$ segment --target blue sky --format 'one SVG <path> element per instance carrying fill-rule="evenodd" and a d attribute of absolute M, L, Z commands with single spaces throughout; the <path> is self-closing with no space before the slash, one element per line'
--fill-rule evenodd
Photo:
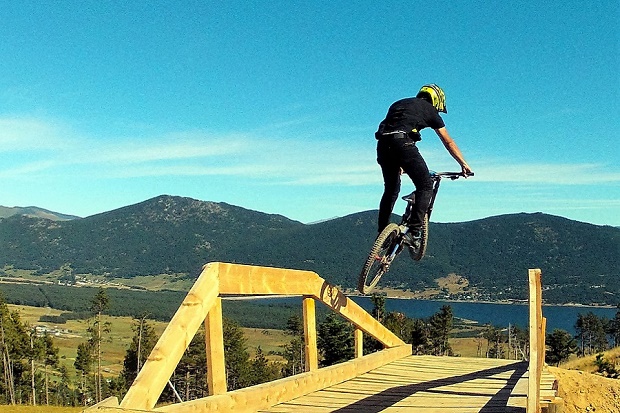
<path fill-rule="evenodd" d="M 595 224 L 620 226 L 620 167 L 618 145 L 620 125 L 619 5 L 617 1 L 470 1 L 466 2 L 402 1 L 165 1 L 150 2 L 100 1 L 3 1 L 0 14 L 0 206 L 35 206 L 85 217 L 166 194 L 227 203 L 309 222 L 376 208 L 383 188 L 373 134 L 393 100 L 414 95 L 422 84 L 433 82 L 445 88 L 449 113 L 442 118 L 477 176 L 443 184 L 432 218 L 439 222 L 465 221 L 504 213 L 543 212 Z M 432 170 L 459 170 L 432 131 L 424 130 L 419 147 Z M 405 180 L 403 192 L 413 189 Z"/>

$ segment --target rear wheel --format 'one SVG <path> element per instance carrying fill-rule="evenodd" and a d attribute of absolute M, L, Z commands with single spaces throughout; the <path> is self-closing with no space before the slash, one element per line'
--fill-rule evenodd
<path fill-rule="evenodd" d="M 358 282 L 358 290 L 363 294 L 367 294 L 371 292 L 377 284 L 382 276 L 387 272 L 393 260 L 402 249 L 399 245 L 397 252 L 391 256 L 390 255 L 400 239 L 400 227 L 396 224 L 390 223 L 379 235 L 375 241 L 367 259 L 360 274 Z"/>

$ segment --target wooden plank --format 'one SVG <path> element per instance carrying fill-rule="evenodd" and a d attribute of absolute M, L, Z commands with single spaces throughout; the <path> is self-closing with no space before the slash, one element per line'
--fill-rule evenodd
<path fill-rule="evenodd" d="M 190 290 L 160 338 L 120 404 L 121 407 L 148 410 L 153 408 L 186 349 L 189 345 L 196 332 L 205 319 L 207 314 L 214 304 L 219 292 L 218 264 L 208 264 L 203 271 L 194 285 Z"/>
<path fill-rule="evenodd" d="M 414 411 L 418 413 L 479 411 L 489 412 L 506 413 L 506 405 L 512 389 L 518 382 L 518 373 L 524 369 L 524 363 L 506 360 L 424 356 L 411 356 L 391 362 L 352 379 L 274 406 L 259 411 L 263 413 L 303 412 L 308 413 L 331 412 L 397 412 Z M 425 369 L 424 377 L 418 377 L 418 369 Z"/>
<path fill-rule="evenodd" d="M 305 367 L 306 371 L 318 370 L 318 361 L 317 338 L 316 326 L 315 303 L 314 298 L 310 297 L 305 297 L 303 300 L 303 315 L 304 327 L 305 349 Z"/>
<path fill-rule="evenodd" d="M 218 297 L 205 319 L 205 339 L 207 366 L 207 379 L 209 394 L 213 395 L 225 393 L 227 389 L 224 348 L 223 335 L 223 326 L 221 298 Z"/>

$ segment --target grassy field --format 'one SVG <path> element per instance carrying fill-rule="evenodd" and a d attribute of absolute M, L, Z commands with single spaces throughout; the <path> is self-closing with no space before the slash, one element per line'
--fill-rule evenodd
<path fill-rule="evenodd" d="M 22 321 L 34 326 L 44 326 L 53 332 L 55 345 L 59 347 L 60 363 L 67 367 L 68 371 L 75 377 L 75 370 L 73 366 L 77 352 L 77 346 L 86 340 L 87 335 L 86 330 L 88 326 L 87 322 L 83 320 L 70 320 L 65 324 L 42 323 L 38 321 L 42 315 L 59 315 L 62 311 L 46 308 L 13 305 L 9 305 L 9 309 L 19 311 Z M 109 336 L 110 340 L 103 342 L 103 363 L 104 375 L 111 376 L 116 376 L 121 372 L 123 359 L 134 334 L 132 330 L 133 320 L 129 317 L 116 317 L 104 316 L 104 322 L 109 322 L 111 332 Z M 255 354 L 259 345 L 264 353 L 282 351 L 281 346 L 291 340 L 283 331 L 251 328 L 243 328 L 247 342 L 248 350 L 252 358 Z M 164 330 L 167 323 L 152 321 L 150 323 L 159 337 Z M 283 359 L 276 355 L 270 355 L 266 358 L 274 361 Z"/>
<path fill-rule="evenodd" d="M 70 320 L 65 324 L 40 323 L 39 318 L 43 315 L 60 315 L 61 311 L 48 308 L 8 305 L 13 310 L 18 310 L 23 321 L 31 325 L 37 325 L 44 326 L 55 331 L 54 342 L 59 348 L 59 353 L 61 364 L 65 365 L 70 373 L 75 377 L 74 363 L 78 345 L 86 340 L 87 335 L 86 330 L 88 326 L 87 322 L 83 320 Z M 134 334 L 132 330 L 133 320 L 128 317 L 116 317 L 104 316 L 104 321 L 110 323 L 110 329 L 109 340 L 103 343 L 103 362 L 104 376 L 116 376 L 121 372 L 123 358 Z M 251 358 L 255 355 L 258 345 L 271 361 L 283 361 L 282 357 L 273 354 L 269 355 L 270 352 L 278 352 L 282 350 L 282 346 L 290 341 L 290 337 L 280 330 L 276 330 L 252 328 L 243 328 L 244 334 L 247 340 L 247 345 Z M 478 342 L 473 338 L 453 338 L 450 342 L 456 354 L 466 357 L 477 357 Z M 158 336 L 163 332 L 167 324 L 162 322 L 150 321 Z"/>
<path fill-rule="evenodd" d="M 589 356 L 581 357 L 573 356 L 567 361 L 559 365 L 560 368 L 571 370 L 578 370 L 590 373 L 595 373 L 598 369 L 595 363 L 596 355 L 591 355 Z M 604 359 L 619 367 L 620 365 L 620 347 L 618 347 L 599 353 L 603 355 Z"/>
<path fill-rule="evenodd" d="M 77 413 L 82 411 L 84 409 L 81 407 L 68 407 L 46 406 L 26 406 L 22 405 L 18 406 L 4 405 L 0 405 L 0 413 Z"/>

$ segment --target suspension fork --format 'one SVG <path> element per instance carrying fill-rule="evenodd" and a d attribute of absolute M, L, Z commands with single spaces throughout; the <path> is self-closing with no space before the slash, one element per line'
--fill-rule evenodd
<path fill-rule="evenodd" d="M 432 213 L 436 196 L 438 192 L 439 187 L 441 180 L 441 175 L 437 175 L 433 177 L 434 181 L 432 195 L 427 212 L 428 219 L 430 220 L 431 213 Z"/>

